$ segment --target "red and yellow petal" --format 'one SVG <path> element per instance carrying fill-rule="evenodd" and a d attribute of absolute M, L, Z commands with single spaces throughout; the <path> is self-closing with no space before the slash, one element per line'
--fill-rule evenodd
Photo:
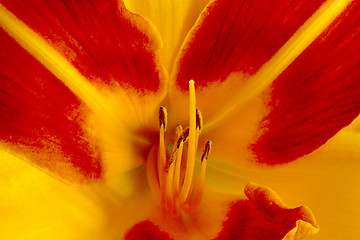
<path fill-rule="evenodd" d="M 203 12 L 193 29 L 189 34 L 181 50 L 178 60 L 175 78 L 177 86 L 184 91 L 187 91 L 187 82 L 193 78 L 199 88 L 205 87 L 214 82 L 223 82 L 233 72 L 240 72 L 244 75 L 254 75 L 260 68 L 265 63 L 283 46 L 306 20 L 320 7 L 324 0 L 310 2 L 298 1 L 278 1 L 274 3 L 271 1 L 242 1 L 236 2 L 229 0 L 217 0 L 211 2 Z"/>
<path fill-rule="evenodd" d="M 266 238 L 267 239 L 299 239 L 313 234 L 318 231 L 318 227 L 310 210 L 306 207 L 302 207 L 291 209 L 286 207 L 275 193 L 267 187 L 251 183 L 246 186 L 245 193 L 248 199 L 233 195 L 228 195 L 206 190 L 204 200 L 197 212 L 187 215 L 183 215 L 179 218 L 175 218 L 156 212 L 148 216 L 148 219 L 141 221 L 130 228 L 126 235 L 125 239 L 135 239 L 144 235 L 146 230 L 150 237 L 160 237 L 160 239 L 249 239 L 253 240 Z"/>
<path fill-rule="evenodd" d="M 258 161 L 270 164 L 274 164 L 288 162 L 314 150 L 323 144 L 343 127 L 348 125 L 360 114 L 360 56 L 356 53 L 360 52 L 360 22 L 358 17 L 360 13 L 360 4 L 357 0 L 353 2 L 332 24 L 329 28 L 314 41 L 271 85 L 270 98 L 266 103 L 270 111 L 268 115 L 262 119 L 260 127 L 261 135 L 251 147 Z"/>
<path fill-rule="evenodd" d="M 159 49 L 160 41 L 156 32 L 146 20 L 126 10 L 122 2 L 113 0 L 101 1 L 51 1 L 38 0 L 34 1 L 2 1 L 4 6 L 18 18 L 44 39 L 67 59 L 84 77 L 105 87 L 112 86 L 132 87 L 139 91 L 150 91 L 155 92 L 160 88 L 159 73 L 161 69 L 158 62 L 154 61 L 155 53 Z"/>
<path fill-rule="evenodd" d="M 289 162 L 318 148 L 343 127 L 348 125 L 360 112 L 359 83 L 359 58 L 356 54 L 359 50 L 358 3 L 350 1 L 319 1 L 307 3 L 300 1 L 272 4 L 268 1 L 246 1 L 233 4 L 228 1 L 217 0 L 209 4 L 188 37 L 177 60 L 176 70 L 172 76 L 173 85 L 170 89 L 170 103 L 182 113 L 187 106 L 186 95 L 186 86 L 189 79 L 194 79 L 197 86 L 197 107 L 203 112 L 204 120 L 203 139 L 212 139 L 213 143 L 212 157 L 242 163 L 249 161 L 271 165 Z M 175 118 L 184 119 L 188 118 L 175 113 Z"/>
<path fill-rule="evenodd" d="M 101 157 L 96 140 L 92 138 L 83 127 L 85 116 L 89 110 L 68 88 L 22 48 L 1 29 L 1 45 L 5 47 L 0 50 L 1 67 L 0 72 L 0 115 L 0 131 L 1 147 L 11 152 L 18 153 L 36 165 L 64 178 L 73 181 L 96 178 L 100 178 L 102 174 L 102 168 Z"/>
<path fill-rule="evenodd" d="M 247 185 L 244 191 L 249 200 L 236 201 L 230 205 L 230 209 L 227 214 L 227 218 L 223 225 L 223 229 L 222 230 L 215 239 L 243 239 L 241 240 L 266 239 L 272 240 L 279 239 L 301 239 L 318 232 L 318 226 L 310 210 L 305 207 L 301 207 L 290 209 L 285 206 L 274 192 L 268 188 L 260 185 L 251 183 Z"/>
<path fill-rule="evenodd" d="M 3 55 L 1 69 L 2 104 L 3 108 L 1 120 L 4 124 L 1 136 L 3 148 L 27 159 L 33 163 L 65 178 L 69 171 L 68 166 L 91 178 L 92 176 L 110 178 L 143 163 L 145 158 L 144 153 L 150 145 L 153 130 L 157 127 L 157 114 L 158 106 L 164 96 L 167 77 L 158 57 L 159 37 L 152 25 L 141 17 L 131 13 L 124 8 L 123 4 L 116 1 L 77 2 L 47 1 L 19 2 L 9 1 L 0 6 L 3 45 L 9 46 L 1 51 Z"/>
<path fill-rule="evenodd" d="M 360 171 L 360 154 L 359 150 L 360 144 L 360 136 L 358 127 L 359 117 L 354 123 L 343 129 L 325 144 L 312 153 L 288 164 L 284 164 L 270 169 L 266 168 L 256 169 L 244 167 L 240 167 L 233 164 L 222 164 L 217 167 L 209 164 L 207 171 L 207 181 L 208 185 L 216 189 L 220 189 L 225 192 L 234 193 L 238 193 L 236 189 L 239 183 L 243 183 L 249 181 L 253 181 L 266 184 L 272 187 L 282 198 L 288 205 L 296 205 L 300 201 L 307 204 L 312 210 L 321 229 L 313 239 L 325 240 L 328 239 L 356 239 L 360 232 L 360 210 L 358 206 L 360 199 L 360 181 L 359 177 Z"/>

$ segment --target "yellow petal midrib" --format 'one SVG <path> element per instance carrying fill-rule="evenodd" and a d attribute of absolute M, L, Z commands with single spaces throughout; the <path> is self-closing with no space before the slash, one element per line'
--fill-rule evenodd
<path fill-rule="evenodd" d="M 85 77 L 63 56 L 59 53 L 45 40 L 9 11 L 2 5 L 0 3 L 0 26 L 16 41 L 36 59 L 40 62 L 53 74 L 60 80 L 77 96 L 89 107 L 96 112 L 109 115 L 111 111 L 107 107 L 104 99 L 99 93 L 95 87 L 91 85 Z M 110 116 L 108 117 L 112 118 L 114 117 Z"/>
<path fill-rule="evenodd" d="M 353 0 L 331 0 L 326 2 L 304 23 L 282 47 L 275 53 L 273 57 L 262 66 L 256 74 L 250 77 L 244 87 L 239 90 L 232 104 L 218 112 L 214 118 L 208 120 L 203 129 L 206 131 L 217 125 L 222 120 L 235 109 L 246 104 L 252 99 L 258 96 L 267 89 L 268 89 L 275 80 L 307 47 L 329 27 L 332 23 L 345 9 Z M 241 73 L 233 72 L 227 79 L 227 81 L 231 80 L 235 81 Z"/>

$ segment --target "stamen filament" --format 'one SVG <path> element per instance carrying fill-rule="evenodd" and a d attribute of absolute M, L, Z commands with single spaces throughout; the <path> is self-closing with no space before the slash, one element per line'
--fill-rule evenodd
<path fill-rule="evenodd" d="M 170 165 L 167 171 L 166 176 L 166 194 L 165 205 L 165 209 L 168 211 L 172 210 L 173 206 L 173 200 L 174 202 L 173 194 L 174 190 L 173 187 L 174 171 L 175 163 L 175 159 L 173 160 L 171 160 Z"/>
<path fill-rule="evenodd" d="M 177 125 L 176 132 L 176 138 L 173 145 L 173 150 L 171 155 L 167 166 L 166 167 L 166 194 L 165 209 L 168 211 L 172 211 L 174 206 L 174 177 L 175 165 L 177 161 L 177 155 L 178 150 L 179 150 L 177 146 L 179 141 L 183 141 L 181 139 L 183 129 L 181 125 Z"/>
<path fill-rule="evenodd" d="M 160 131 L 159 136 L 158 160 L 158 172 L 161 197 L 160 201 L 162 206 L 165 202 L 166 182 L 166 176 L 164 170 L 165 170 L 166 162 L 166 158 L 165 139 L 165 135 L 167 123 L 167 112 L 165 107 L 160 107 L 159 114 Z"/>
<path fill-rule="evenodd" d="M 179 195 L 180 174 L 181 168 L 181 162 L 182 158 L 183 146 L 186 136 L 184 136 L 186 130 L 182 133 L 181 137 L 180 137 L 176 147 L 177 147 L 176 158 L 175 166 L 174 179 L 174 193 L 176 199 Z"/>
<path fill-rule="evenodd" d="M 148 156 L 146 167 L 146 173 L 150 189 L 155 199 L 156 204 L 160 204 L 160 189 L 158 179 L 158 177 L 156 173 L 156 161 L 153 161 L 153 159 L 156 159 L 156 152 L 154 147 L 150 152 Z"/>
<path fill-rule="evenodd" d="M 179 214 L 179 200 L 180 190 L 179 192 L 180 180 L 181 162 L 182 158 L 183 146 L 184 142 L 182 141 L 181 141 L 178 146 L 178 148 L 175 165 L 174 180 L 173 185 L 174 183 L 174 202 L 173 211 L 172 211 L 174 216 L 178 216 Z"/>
<path fill-rule="evenodd" d="M 180 137 L 178 142 L 177 145 L 178 150 L 177 153 L 175 165 L 174 182 L 174 204 L 172 213 L 176 218 L 179 214 L 179 210 L 180 202 L 179 204 L 180 190 L 180 180 L 181 164 L 182 160 L 183 146 L 186 141 L 187 141 L 189 132 L 189 128 L 185 129 Z"/>
<path fill-rule="evenodd" d="M 186 212 L 190 213 L 196 210 L 199 206 L 200 205 L 203 193 L 204 187 L 205 178 L 207 161 L 209 153 L 210 153 L 211 147 L 212 142 L 208 140 L 205 145 L 203 155 L 202 153 L 201 161 L 201 165 L 200 174 L 197 186 L 195 192 L 195 197 L 191 205 L 185 204 L 181 208 Z"/>
<path fill-rule="evenodd" d="M 158 163 L 158 171 L 160 177 L 162 173 L 166 163 L 166 155 L 164 135 L 166 131 L 167 121 L 167 113 L 166 108 L 161 106 L 159 112 L 159 122 L 160 126 L 159 141 Z M 162 178 L 159 178 L 160 186 L 161 184 Z"/>
<path fill-rule="evenodd" d="M 189 116 L 189 132 L 188 153 L 185 176 L 183 186 L 181 190 L 180 197 L 180 203 L 181 203 L 185 202 L 189 194 L 191 185 L 193 178 L 195 164 L 196 144 L 196 103 L 195 92 L 194 81 L 190 79 L 189 84 L 189 98 L 190 102 L 189 107 L 190 107 Z"/>

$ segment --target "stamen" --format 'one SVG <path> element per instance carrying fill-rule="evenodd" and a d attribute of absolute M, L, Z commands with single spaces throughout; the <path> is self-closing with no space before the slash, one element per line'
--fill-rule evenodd
<path fill-rule="evenodd" d="M 190 213 L 196 210 L 198 207 L 200 205 L 203 193 L 206 170 L 207 161 L 209 154 L 211 150 L 211 146 L 212 142 L 208 140 L 205 145 L 203 153 L 201 159 L 201 165 L 200 174 L 197 186 L 195 192 L 195 197 L 191 205 L 186 204 L 182 206 L 182 209 L 186 212 Z"/>
<path fill-rule="evenodd" d="M 196 129 L 198 129 L 200 135 L 203 125 L 203 118 L 201 113 L 199 109 L 196 109 Z"/>
<path fill-rule="evenodd" d="M 210 140 L 208 140 L 205 145 L 203 153 L 201 159 L 201 163 L 205 160 L 207 160 L 210 152 L 211 151 L 211 147 L 212 143 Z"/>
<path fill-rule="evenodd" d="M 168 212 L 169 211 L 173 209 L 173 200 L 174 202 L 173 195 L 173 191 L 174 193 L 173 187 L 174 171 L 175 163 L 175 159 L 170 159 L 171 161 L 169 164 L 169 166 L 166 173 L 166 193 L 165 204 L 165 208 Z"/>
<path fill-rule="evenodd" d="M 165 170 L 166 174 L 166 190 L 165 209 L 168 211 L 172 210 L 174 206 L 174 174 L 175 164 L 177 160 L 177 156 L 178 148 L 176 147 L 182 135 L 183 129 L 181 125 L 177 125 L 176 134 L 177 135 L 175 141 L 174 140 L 173 150 L 166 168 Z"/>
<path fill-rule="evenodd" d="M 183 187 L 182 187 L 180 195 L 180 203 L 184 203 L 187 198 L 189 194 L 190 189 L 193 177 L 195 164 L 196 144 L 196 103 L 195 92 L 194 81 L 190 79 L 189 84 L 189 98 L 190 102 L 189 107 L 190 108 L 189 115 L 189 132 L 188 153 L 187 160 L 186 169 Z"/>
<path fill-rule="evenodd" d="M 188 139 L 189 135 L 189 128 L 186 128 L 183 132 L 181 136 L 181 139 L 184 144 Z M 178 144 L 180 143 L 179 141 Z"/>
<path fill-rule="evenodd" d="M 199 136 L 201 132 L 203 125 L 203 118 L 201 113 L 199 109 L 196 109 L 196 135 L 195 133 L 196 137 L 196 141 L 195 139 L 196 145 L 196 150 L 198 147 L 198 142 Z"/>
<path fill-rule="evenodd" d="M 159 110 L 159 124 L 161 128 L 163 125 L 164 129 L 164 132 L 166 132 L 167 124 L 167 111 L 165 107 L 161 106 Z"/>
<path fill-rule="evenodd" d="M 156 153 L 155 148 L 153 148 L 150 152 L 147 159 L 146 169 L 146 173 L 150 189 L 155 199 L 156 204 L 160 204 L 160 189 L 159 185 L 158 176 L 156 173 L 156 161 L 153 160 L 156 159 L 157 154 Z"/>
<path fill-rule="evenodd" d="M 201 157 L 201 164 L 200 175 L 198 179 L 194 178 L 195 160 L 198 144 L 199 136 L 203 126 L 203 120 L 201 112 L 196 108 L 195 89 L 193 79 L 189 83 L 189 96 L 190 102 L 189 123 L 189 127 L 184 130 L 180 124 L 176 128 L 176 137 L 173 144 L 173 148 L 170 157 L 167 153 L 165 138 L 165 134 L 167 126 L 167 112 L 165 107 L 160 107 L 159 112 L 159 143 L 157 155 L 155 149 L 150 152 L 147 165 L 147 174 L 150 187 L 156 199 L 156 202 L 160 203 L 162 209 L 170 213 L 175 217 L 179 216 L 180 208 L 187 212 L 192 212 L 197 209 L 201 201 L 203 191 L 206 168 L 206 164 L 212 143 L 208 140 L 205 145 L 203 153 Z M 186 160 L 186 168 L 182 169 L 182 155 L 185 141 L 188 141 L 188 154 Z M 156 158 L 157 156 L 157 161 L 150 161 Z"/>
<path fill-rule="evenodd" d="M 179 203 L 180 189 L 179 191 L 180 181 L 181 164 L 183 149 L 183 144 L 187 141 L 189 133 L 189 129 L 187 127 L 182 133 L 177 143 L 177 153 L 175 166 L 174 181 L 174 204 L 172 213 L 175 217 L 179 215 Z"/>
<path fill-rule="evenodd" d="M 165 196 L 166 180 L 166 176 L 164 172 L 165 167 L 166 163 L 166 153 L 164 135 L 166 131 L 167 121 L 167 113 L 166 108 L 161 106 L 159 110 L 159 124 L 160 126 L 158 156 L 158 171 L 159 181 L 161 196 L 160 202 L 163 204 L 165 203 Z"/>

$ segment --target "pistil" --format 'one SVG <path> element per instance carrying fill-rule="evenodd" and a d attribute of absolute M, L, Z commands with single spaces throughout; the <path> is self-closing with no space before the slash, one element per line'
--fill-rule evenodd
<path fill-rule="evenodd" d="M 190 107 L 189 118 L 189 138 L 188 151 L 185 176 L 184 181 L 184 182 L 180 195 L 180 203 L 184 203 L 186 200 L 189 194 L 190 189 L 193 178 L 195 163 L 196 146 L 197 144 L 196 139 L 197 141 L 196 130 L 196 103 L 195 92 L 194 81 L 190 79 L 189 84 L 189 96 L 190 104 L 189 109 Z"/>

